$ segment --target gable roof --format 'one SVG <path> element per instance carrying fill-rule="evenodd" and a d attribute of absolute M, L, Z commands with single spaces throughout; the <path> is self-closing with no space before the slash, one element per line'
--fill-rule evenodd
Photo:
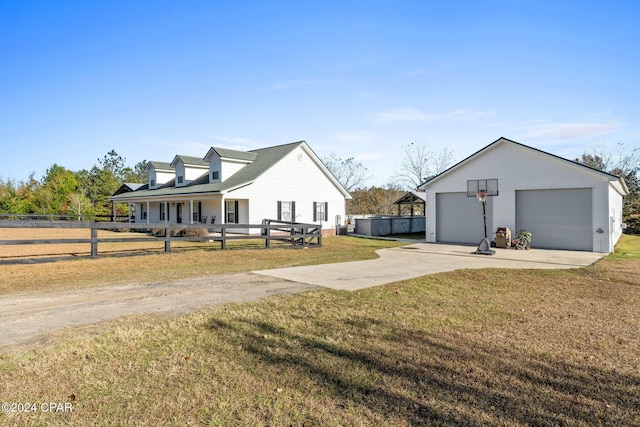
<path fill-rule="evenodd" d="M 114 194 L 115 195 L 136 191 L 146 186 L 148 187 L 148 184 L 134 183 L 123 183 L 119 188 Z"/>
<path fill-rule="evenodd" d="M 197 157 L 180 155 L 176 155 L 170 165 L 174 168 L 177 161 L 181 161 L 184 165 L 188 166 L 197 167 L 207 167 L 210 165 L 201 158 Z"/>
<path fill-rule="evenodd" d="M 176 170 L 170 165 L 172 164 L 165 162 L 153 161 L 149 161 L 144 169 L 148 169 L 151 165 L 156 171 L 160 171 L 173 172 Z"/>
<path fill-rule="evenodd" d="M 592 172 L 605 176 L 611 181 L 620 181 L 624 191 L 628 194 L 628 188 L 623 178 L 619 176 L 603 171 L 591 167 L 541 150 L 533 147 L 528 146 L 506 138 L 500 136 L 500 138 L 447 169 L 439 174 L 429 179 L 418 186 L 418 190 L 425 190 L 426 186 L 440 179 L 453 171 L 458 169 L 464 164 L 471 160 L 480 156 L 488 151 L 493 149 L 502 144 L 513 144 L 538 153 L 541 153 L 552 158 L 560 160 L 576 167 L 583 168 Z"/>
<path fill-rule="evenodd" d="M 136 191 L 111 197 L 112 200 L 117 200 L 142 197 L 173 196 L 208 193 L 225 193 L 243 187 L 252 183 L 287 155 L 298 147 L 302 147 L 327 176 L 346 197 L 350 197 L 348 193 L 329 171 L 304 141 L 296 142 L 277 146 L 254 150 L 247 152 L 254 160 L 222 182 L 216 183 L 209 183 L 208 171 L 184 186 L 175 188 L 175 180 L 170 181 L 157 189 Z M 232 150 L 228 150 L 237 153 L 242 153 Z"/>
<path fill-rule="evenodd" d="M 211 147 L 204 159 L 209 160 L 211 156 L 214 152 L 222 159 L 228 159 L 237 160 L 245 162 L 250 162 L 254 161 L 257 155 L 255 152 L 250 152 L 233 150 L 217 147 Z"/>

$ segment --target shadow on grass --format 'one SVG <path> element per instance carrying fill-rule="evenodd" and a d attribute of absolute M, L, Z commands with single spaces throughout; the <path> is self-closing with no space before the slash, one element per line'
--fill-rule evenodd
<path fill-rule="evenodd" d="M 456 332 L 434 333 L 411 329 L 396 331 L 390 328 L 370 339 L 362 340 L 368 326 L 378 321 L 361 316 L 348 327 L 353 329 L 364 329 L 357 342 L 341 341 L 280 327 L 275 324 L 238 318 L 228 322 L 213 318 L 209 324 L 211 329 L 229 337 L 256 363 L 280 372 L 298 372 L 318 383 L 318 389 L 307 391 L 313 394 L 328 395 L 344 407 L 362 406 L 395 424 L 403 422 L 413 425 L 565 425 L 570 426 L 603 425 L 640 426 L 640 377 L 588 364 L 569 363 L 550 355 L 543 355 L 530 351 L 500 347 Z"/>

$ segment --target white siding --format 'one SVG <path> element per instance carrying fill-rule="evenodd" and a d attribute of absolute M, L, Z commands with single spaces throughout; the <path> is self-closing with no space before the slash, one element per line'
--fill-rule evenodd
<path fill-rule="evenodd" d="M 593 252 L 609 252 L 609 233 L 599 234 L 594 231 L 599 228 L 609 231 L 609 179 L 604 175 L 526 147 L 507 142 L 502 142 L 462 164 L 425 187 L 427 195 L 427 223 L 426 240 L 432 242 L 437 241 L 436 230 L 436 193 L 466 191 L 467 179 L 497 178 L 499 182 L 499 196 L 493 197 L 493 223 L 486 225 L 493 234 L 498 227 L 508 227 L 516 234 L 516 190 L 587 188 L 592 188 L 592 229 Z"/>
<path fill-rule="evenodd" d="M 168 182 L 176 176 L 173 172 L 156 171 L 155 168 L 150 168 L 149 175 L 149 188 L 154 189 Z M 152 186 L 150 182 L 155 181 L 155 185 Z"/>
<path fill-rule="evenodd" d="M 623 198 L 613 185 L 609 185 L 609 206 L 610 220 L 609 222 L 610 226 L 608 230 L 610 237 L 609 248 L 609 252 L 613 252 L 616 243 L 620 237 L 623 231 L 622 226 Z"/>
<path fill-rule="evenodd" d="M 220 158 L 218 154 L 214 152 L 210 157 L 209 162 L 209 181 L 213 183 L 214 182 L 220 182 L 226 180 L 248 164 L 246 162 L 229 160 L 227 159 L 224 160 Z M 219 179 L 213 180 L 211 177 L 211 171 L 219 171 Z"/>
<path fill-rule="evenodd" d="M 296 222 L 313 223 L 313 202 L 328 202 L 328 220 L 322 222 L 324 228 L 331 228 L 335 226 L 335 216 L 339 215 L 343 224 L 345 219 L 345 199 L 343 194 L 330 180 L 312 159 L 307 151 L 302 146 L 297 148 L 263 174 L 256 182 L 251 185 L 231 192 L 224 197 L 228 199 L 250 199 L 250 213 L 249 222 L 258 224 L 264 219 L 277 219 L 277 201 L 296 201 Z"/>
<path fill-rule="evenodd" d="M 190 182 L 198 178 L 209 171 L 207 167 L 196 167 L 186 166 L 182 161 L 178 161 L 175 168 L 175 187 L 182 187 L 186 185 Z M 179 184 L 179 178 L 181 175 L 183 178 L 183 182 Z"/>

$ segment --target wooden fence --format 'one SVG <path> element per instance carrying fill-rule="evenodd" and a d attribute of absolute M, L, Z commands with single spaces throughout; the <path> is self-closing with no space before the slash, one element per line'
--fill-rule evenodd
<path fill-rule="evenodd" d="M 217 225 L 153 223 L 145 224 L 110 222 L 64 221 L 0 220 L 0 228 L 27 229 L 41 229 L 45 228 L 64 229 L 90 229 L 90 238 L 80 239 L 22 239 L 0 240 L 1 245 L 89 244 L 91 257 L 98 258 L 98 244 L 108 242 L 116 243 L 131 242 L 164 242 L 164 252 L 171 252 L 171 242 L 189 241 L 194 242 L 220 242 L 222 249 L 226 249 L 228 240 L 260 239 L 264 240 L 266 249 L 270 247 L 272 241 L 286 242 L 298 248 L 320 246 L 322 242 L 322 226 L 318 224 L 290 223 L 273 220 L 264 220 L 262 224 L 221 224 Z M 137 231 L 145 234 L 138 237 L 120 237 L 98 238 L 98 230 Z M 205 229 L 209 232 L 203 236 L 191 237 L 186 230 L 190 229 Z M 260 234 L 246 234 L 246 230 L 259 229 Z M 153 236 L 152 231 L 164 230 L 160 236 Z"/>

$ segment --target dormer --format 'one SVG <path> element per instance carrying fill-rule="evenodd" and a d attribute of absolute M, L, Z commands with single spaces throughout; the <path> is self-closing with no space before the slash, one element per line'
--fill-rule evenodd
<path fill-rule="evenodd" d="M 148 172 L 149 180 L 149 189 L 156 189 L 173 179 L 175 176 L 175 170 L 170 164 L 165 162 L 149 161 L 146 166 L 145 170 Z"/>
<path fill-rule="evenodd" d="M 176 155 L 171 165 L 175 170 L 175 186 L 178 187 L 186 186 L 192 181 L 206 173 L 209 168 L 209 164 L 200 158 L 196 157 Z"/>
<path fill-rule="evenodd" d="M 209 165 L 209 183 L 219 183 L 230 177 L 247 165 L 252 163 L 256 158 L 257 154 L 253 152 L 245 152 L 215 147 L 211 147 L 204 159 Z"/>

